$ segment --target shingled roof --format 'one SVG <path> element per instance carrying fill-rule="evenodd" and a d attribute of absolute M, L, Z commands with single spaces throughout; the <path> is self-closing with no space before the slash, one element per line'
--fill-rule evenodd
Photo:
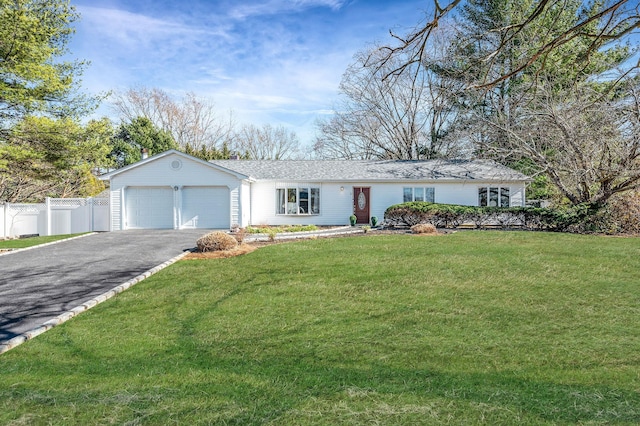
<path fill-rule="evenodd" d="M 496 181 L 530 181 L 529 177 L 519 172 L 494 162 L 485 160 L 386 160 L 382 161 L 364 160 L 355 161 L 347 160 L 212 160 L 211 163 L 258 180 L 321 181 L 404 181 L 408 180 L 423 181 L 455 181 L 466 180 L 483 181 L 487 180 Z"/>

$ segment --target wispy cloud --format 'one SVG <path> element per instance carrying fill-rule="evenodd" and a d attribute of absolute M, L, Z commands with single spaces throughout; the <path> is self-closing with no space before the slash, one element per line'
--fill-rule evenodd
<path fill-rule="evenodd" d="M 235 19 L 245 19 L 252 16 L 273 15 L 281 13 L 299 12 L 314 7 L 326 7 L 334 11 L 338 10 L 348 2 L 344 0 L 272 0 L 268 1 L 261 1 L 250 3 L 240 4 L 230 10 L 229 16 Z"/>
<path fill-rule="evenodd" d="M 226 29 L 219 27 L 211 27 L 207 28 L 190 26 L 173 19 L 160 19 L 141 14 L 118 9 L 103 8 L 87 6 L 79 7 L 82 18 L 82 25 L 88 26 L 94 34 L 108 39 L 117 43 L 122 46 L 137 50 L 154 46 L 161 42 L 189 39 L 204 37 L 222 37 L 227 39 L 231 38 Z"/>

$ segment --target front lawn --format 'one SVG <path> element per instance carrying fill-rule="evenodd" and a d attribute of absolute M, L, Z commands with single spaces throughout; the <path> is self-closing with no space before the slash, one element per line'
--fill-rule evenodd
<path fill-rule="evenodd" d="M 226 259 L 182 261 L 149 278 L 127 292 L 0 356 L 0 424 L 271 424 L 276 425 L 555 424 L 640 423 L 640 239 L 542 233 L 476 231 L 439 236 L 377 235 L 295 242 L 265 247 L 244 256 Z"/>

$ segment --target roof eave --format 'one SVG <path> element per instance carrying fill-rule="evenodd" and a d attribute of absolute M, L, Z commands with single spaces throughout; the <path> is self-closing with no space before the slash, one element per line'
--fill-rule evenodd
<path fill-rule="evenodd" d="M 177 155 L 181 157 L 186 158 L 206 166 L 232 175 L 242 180 L 247 180 L 251 182 L 251 177 L 238 172 L 201 159 L 174 149 L 170 149 L 161 153 L 153 155 L 139 161 L 105 174 L 99 176 L 98 178 L 102 180 L 109 180 L 114 176 L 144 165 L 151 162 L 156 161 L 169 155 Z"/>

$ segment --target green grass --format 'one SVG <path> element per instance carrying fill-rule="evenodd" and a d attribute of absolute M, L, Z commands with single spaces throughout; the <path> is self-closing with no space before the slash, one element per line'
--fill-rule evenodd
<path fill-rule="evenodd" d="M 72 234 L 68 235 L 43 236 L 26 238 L 20 239 L 4 240 L 0 240 L 0 249 L 14 249 L 25 248 L 43 244 L 61 240 L 66 239 L 77 236 L 81 235 L 83 234 Z"/>
<path fill-rule="evenodd" d="M 228 259 L 181 261 L 104 304 L 0 356 L 0 424 L 270 424 L 274 425 L 557 424 L 640 424 L 640 240 L 541 233 L 477 231 L 434 237 L 403 235 L 322 239 L 269 246 L 245 256 Z"/>

